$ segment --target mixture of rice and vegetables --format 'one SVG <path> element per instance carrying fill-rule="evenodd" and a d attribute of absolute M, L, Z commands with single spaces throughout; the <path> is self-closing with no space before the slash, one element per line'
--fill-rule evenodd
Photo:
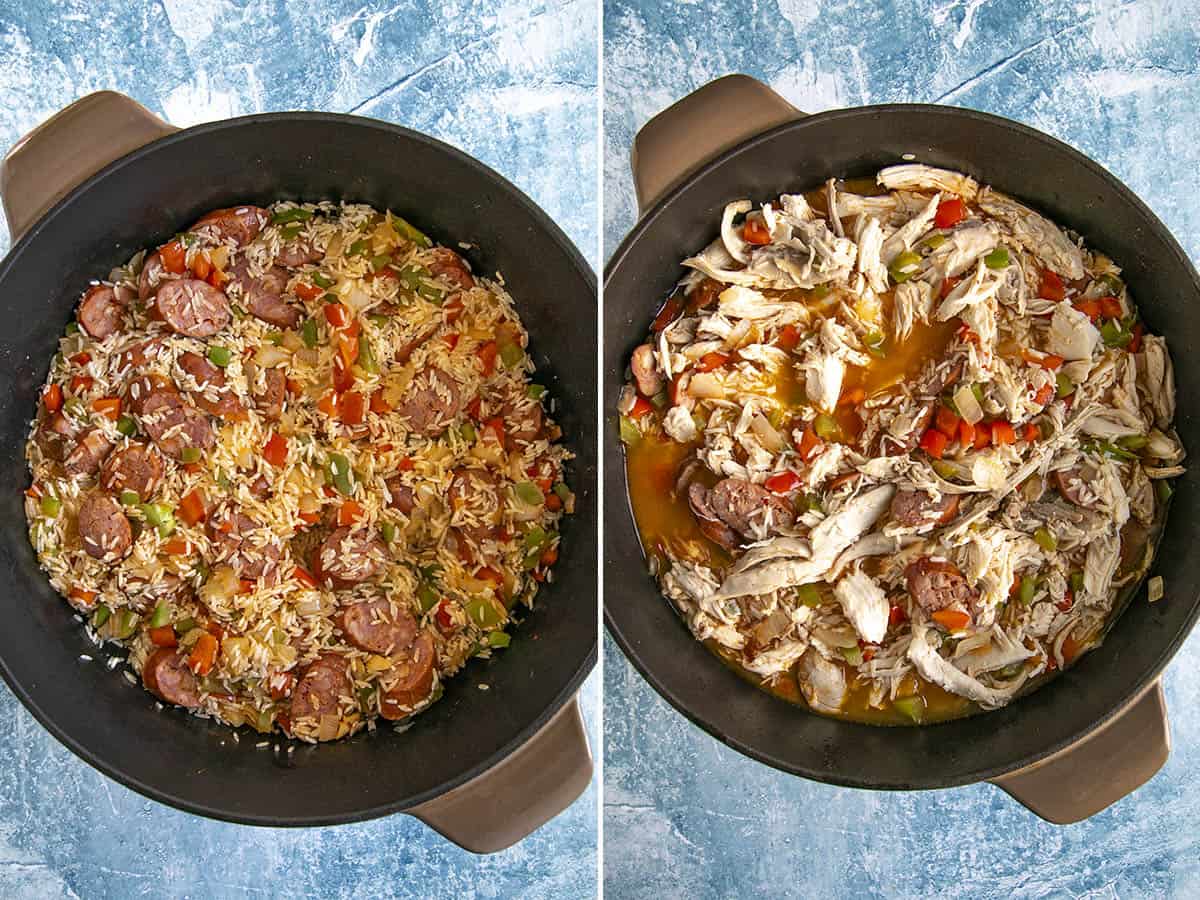
<path fill-rule="evenodd" d="M 215 210 L 157 250 L 142 252 L 85 291 L 51 366 L 26 451 L 33 481 L 25 499 L 31 540 L 52 584 L 80 614 L 96 640 L 122 645 L 146 688 L 163 701 L 235 725 L 322 742 L 417 713 L 441 696 L 441 683 L 472 658 L 507 646 L 519 603 L 529 606 L 558 556 L 558 521 L 575 506 L 562 471 L 568 457 L 525 348 L 528 338 L 501 283 L 472 275 L 464 259 L 389 212 L 324 202 Z"/>
<path fill-rule="evenodd" d="M 689 270 L 656 316 L 649 339 L 635 349 L 619 405 L 631 500 L 651 570 L 694 634 L 731 666 L 772 693 L 825 714 L 880 724 L 927 723 L 1003 706 L 1096 646 L 1149 566 L 1185 451 L 1173 429 L 1175 388 L 1165 339 L 1147 332 L 1115 263 L 1017 201 L 956 172 L 908 163 L 760 205 L 742 199 L 725 206 L 718 240 L 682 264 Z M 1161 578 L 1148 585 L 1151 602 L 1162 596 Z"/>

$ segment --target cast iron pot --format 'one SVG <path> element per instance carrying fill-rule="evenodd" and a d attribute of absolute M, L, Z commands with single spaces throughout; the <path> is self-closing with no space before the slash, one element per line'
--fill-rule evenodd
<path fill-rule="evenodd" d="M 101 93 L 82 98 L 22 140 L 0 168 L 0 190 L 16 244 L 0 266 L 0 439 L 7 464 L 0 476 L 0 619 L 0 667 L 10 687 L 44 726 L 75 753 L 109 776 L 149 797 L 203 815 L 244 823 L 291 826 L 342 823 L 404 810 L 468 849 L 486 853 L 510 845 L 559 812 L 580 794 L 591 777 L 591 760 L 575 696 L 596 655 L 596 510 L 594 274 L 566 237 L 534 203 L 496 173 L 453 148 L 403 128 L 362 118 L 307 112 L 252 116 L 176 131 L 121 94 Z M 26 535 L 21 493 L 29 484 L 22 451 L 47 366 L 82 288 L 142 247 L 162 242 L 210 209 L 246 202 L 264 204 L 283 199 L 342 199 L 393 209 L 445 244 L 472 243 L 467 255 L 477 272 L 503 272 L 527 328 L 539 376 L 559 403 L 557 415 L 576 460 L 567 476 L 578 496 L 578 514 L 566 519 L 554 582 L 540 593 L 536 611 L 516 631 L 511 647 L 488 662 L 476 660 L 446 685 L 445 696 L 401 735 L 389 727 L 316 747 L 275 738 L 266 750 L 252 731 L 235 743 L 228 728 L 170 709 L 156 712 L 154 697 L 81 654 L 100 656 L 40 570 Z"/>
<path fill-rule="evenodd" d="M 833 784 L 876 789 L 929 789 L 991 780 L 1048 821 L 1071 822 L 1095 813 L 1147 781 L 1165 762 L 1170 742 L 1159 676 L 1200 613 L 1200 567 L 1191 546 L 1200 505 L 1194 466 L 1180 480 L 1153 571 L 1165 578 L 1166 598 L 1151 606 L 1140 592 L 1101 645 L 1055 681 L 1001 710 L 930 727 L 879 728 L 817 716 L 773 698 L 735 675 L 695 641 L 646 573 L 630 510 L 615 405 L 631 350 L 642 341 L 657 308 L 682 273 L 678 262 L 712 240 L 725 203 L 744 196 L 758 201 L 818 185 L 829 177 L 869 175 L 912 154 L 919 162 L 964 171 L 1029 203 L 1082 234 L 1089 245 L 1108 254 L 1121 265 L 1151 331 L 1167 335 L 1173 350 L 1179 405 L 1176 426 L 1185 446 L 1200 447 L 1200 430 L 1191 398 L 1200 396 L 1200 370 L 1191 351 L 1200 337 L 1200 281 L 1185 254 L 1150 210 L 1112 175 L 1068 146 L 1023 125 L 974 111 L 928 105 L 887 105 L 803 115 L 761 84 L 743 75 L 713 82 L 651 120 L 636 138 L 632 161 L 642 217 L 611 258 L 605 274 L 605 531 L 606 623 L 614 639 L 655 690 L 692 721 L 739 752 L 785 771 Z"/>

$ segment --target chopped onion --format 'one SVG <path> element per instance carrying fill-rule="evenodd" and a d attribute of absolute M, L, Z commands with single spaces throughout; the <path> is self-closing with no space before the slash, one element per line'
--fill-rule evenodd
<path fill-rule="evenodd" d="M 955 405 L 960 416 L 969 424 L 974 425 L 983 419 L 984 413 L 970 385 L 960 385 L 953 395 Z"/>
<path fill-rule="evenodd" d="M 280 347 L 267 343 L 260 346 L 253 358 L 256 364 L 264 368 L 273 368 L 288 363 L 291 359 L 292 354 Z"/>
<path fill-rule="evenodd" d="M 751 429 L 756 435 L 764 448 L 774 454 L 781 452 L 786 446 L 786 441 L 782 436 L 762 414 L 755 414 L 752 418 L 750 424 Z"/>
<path fill-rule="evenodd" d="M 720 399 L 724 397 L 725 391 L 719 380 L 711 373 L 695 373 L 689 383 L 687 390 L 689 395 L 698 399 Z"/>
<path fill-rule="evenodd" d="M 323 741 L 331 740 L 337 737 L 340 720 L 340 716 L 333 714 L 325 714 L 320 717 L 317 739 Z"/>

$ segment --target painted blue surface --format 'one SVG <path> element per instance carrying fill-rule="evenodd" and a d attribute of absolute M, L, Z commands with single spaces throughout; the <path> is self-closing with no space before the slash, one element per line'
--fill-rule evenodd
<path fill-rule="evenodd" d="M 1085 823 L 1061 829 L 1045 824 L 988 785 L 925 794 L 883 794 L 828 787 L 777 773 L 722 746 L 675 713 L 636 673 L 609 639 L 605 643 L 605 889 L 608 897 L 690 898 L 771 896 L 1124 897 L 1200 897 L 1200 634 L 1192 635 L 1165 677 L 1174 748 L 1166 768 L 1140 791 Z M 1193 182 L 1200 163 L 1200 42 L 1193 4 L 1168 2 L 949 0 L 879 3 L 868 0 L 752 0 L 722 5 L 607 0 L 605 16 L 605 254 L 611 253 L 637 216 L 627 161 L 633 134 L 650 116 L 712 78 L 739 71 L 761 78 L 806 112 L 878 102 L 931 101 L 978 108 L 1025 122 L 1071 143 L 1110 169 L 1151 205 L 1195 260 L 1200 258 L 1200 208 Z"/>
<path fill-rule="evenodd" d="M 350 111 L 404 124 L 452 143 L 497 169 L 528 193 L 562 226 L 595 266 L 598 256 L 596 179 L 596 14 L 589 0 L 542 4 L 517 0 L 249 2 L 84 0 L 56 0 L 41 4 L 0 2 L 0 147 L 6 149 L 25 132 L 77 97 L 100 88 L 123 91 L 179 126 L 241 114 L 299 108 Z M 297 831 L 247 828 L 203 820 L 146 800 L 102 776 L 60 747 L 4 688 L 0 689 L 0 782 L 0 895 L 9 898 L 101 897 L 398 896 L 576 898 L 596 894 L 597 787 L 593 787 L 562 816 L 513 849 L 482 859 L 460 851 L 405 815 L 352 826 Z M 599 741 L 599 676 L 594 674 L 582 691 L 594 749 Z"/>

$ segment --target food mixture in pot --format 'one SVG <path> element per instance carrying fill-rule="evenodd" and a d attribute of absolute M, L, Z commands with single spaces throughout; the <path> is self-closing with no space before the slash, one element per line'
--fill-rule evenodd
<path fill-rule="evenodd" d="M 876 179 L 838 182 L 754 207 L 748 199 L 726 205 L 717 241 L 682 263 L 689 271 L 658 313 L 647 341 L 634 350 L 619 407 L 631 500 L 653 575 L 695 635 L 735 668 L 774 693 L 822 713 L 881 724 L 924 723 L 1002 706 L 1098 645 L 1126 596 L 1146 573 L 1185 452 L 1172 428 L 1176 399 L 1166 340 L 1147 332 L 1115 263 L 1025 205 L 960 173 L 907 163 L 882 170 Z M 1162 596 L 1161 579 L 1150 579 L 1150 600 Z"/>
<path fill-rule="evenodd" d="M 503 284 L 473 275 L 464 259 L 396 216 L 361 205 L 284 203 L 216 210 L 164 245 L 138 255 L 86 290 L 51 367 L 26 450 L 33 481 L 25 499 L 32 543 L 53 585 L 82 616 L 95 639 L 125 646 L 131 669 L 158 699 L 226 722 L 312 741 L 337 739 L 384 720 L 407 719 L 439 698 L 442 683 L 472 657 L 507 647 L 518 606 L 530 604 L 558 556 L 558 521 L 575 506 L 563 475 L 566 452 L 544 387 L 533 382 L 526 335 Z"/>

